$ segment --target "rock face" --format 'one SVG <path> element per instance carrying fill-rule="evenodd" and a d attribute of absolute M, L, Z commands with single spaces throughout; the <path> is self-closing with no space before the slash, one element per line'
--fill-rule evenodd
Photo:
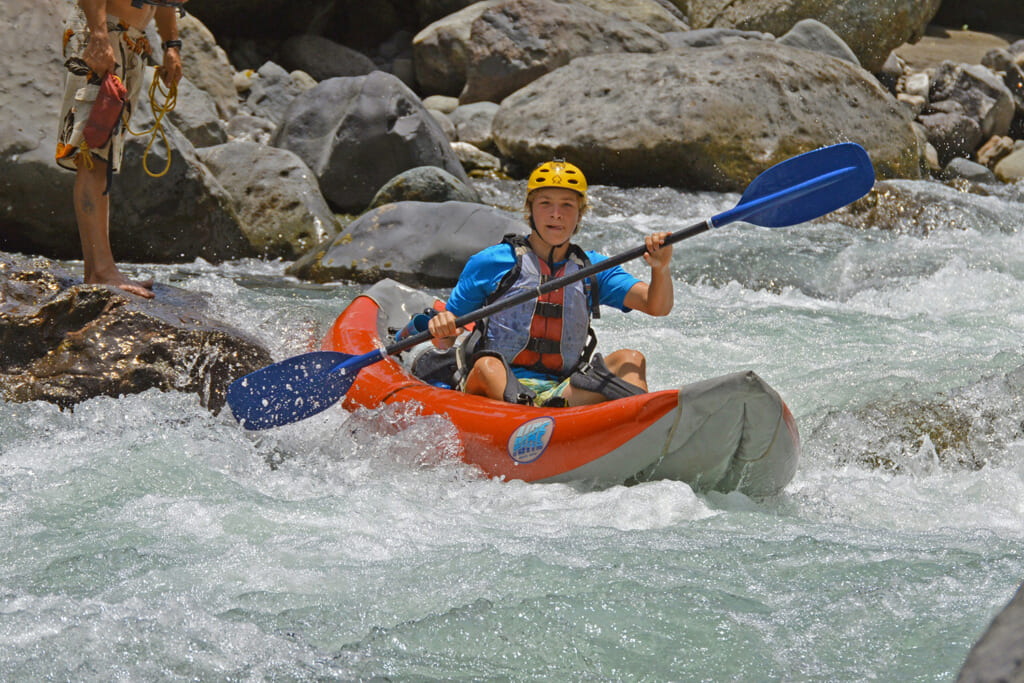
<path fill-rule="evenodd" d="M 155 300 L 145 301 L 109 287 L 76 284 L 69 274 L 44 259 L 30 260 L 0 252 L 0 398 L 9 401 L 45 400 L 65 408 L 98 395 L 117 396 L 154 388 L 195 393 L 206 407 L 217 412 L 223 405 L 229 382 L 272 362 L 268 352 L 253 341 L 215 321 L 201 316 L 205 303 L 201 296 L 157 284 Z"/>
<path fill-rule="evenodd" d="M 1020 638 L 1024 630 L 1024 586 L 1021 586 L 1010 602 L 995 619 L 970 652 L 957 680 L 957 683 L 989 683 L 999 681 L 1020 681 L 1024 675 L 1024 639 Z"/>
<path fill-rule="evenodd" d="M 527 167 L 559 155 L 581 166 L 591 182 L 622 185 L 653 184 L 716 190 L 741 190 L 761 171 L 796 154 L 841 141 L 855 141 L 867 149 L 880 177 L 920 177 L 920 146 L 909 117 L 870 74 L 845 61 L 826 55 L 757 40 L 699 49 L 680 49 L 657 55 L 629 54 L 603 55 L 579 59 L 505 98 L 493 123 L 495 141 L 501 153 Z"/>
<path fill-rule="evenodd" d="M 579 56 L 617 52 L 658 52 L 668 48 L 668 43 L 650 28 L 633 21 L 597 11 L 579 3 L 568 3 L 555 0 L 506 0 L 497 6 L 486 9 L 472 23 L 467 44 L 466 84 L 459 97 L 461 103 L 488 101 L 497 102 L 540 76 L 564 65 Z"/>
<path fill-rule="evenodd" d="M 274 137 L 273 144 L 296 153 L 312 170 L 318 179 L 321 191 L 332 207 L 341 212 L 361 212 L 386 182 L 403 171 L 425 165 L 438 166 L 464 182 L 469 182 L 441 127 L 415 94 L 396 77 L 381 71 L 363 77 L 333 78 L 322 82 L 293 101 Z"/>
<path fill-rule="evenodd" d="M 405 201 L 385 205 L 366 213 L 347 227 L 333 242 L 318 249 L 297 262 L 289 271 L 293 275 L 316 281 L 350 279 L 369 284 L 388 277 L 413 287 L 449 287 L 455 284 L 466 261 L 476 252 L 499 241 L 507 233 L 525 233 L 527 229 L 523 221 L 490 207 L 478 204 L 458 202 L 431 203 Z"/>
<path fill-rule="evenodd" d="M 199 157 L 231 195 L 248 242 L 264 257 L 294 259 L 326 240 L 335 237 L 339 227 L 336 219 L 320 193 L 316 180 L 309 168 L 294 154 L 286 150 L 261 145 L 254 142 L 232 142 L 198 150 Z"/>
<path fill-rule="evenodd" d="M 783 35 L 802 19 L 816 19 L 836 32 L 851 48 L 865 68 L 872 72 L 880 70 L 890 52 L 905 42 L 913 42 L 922 34 L 925 27 L 939 9 L 940 0 L 832 0 L 826 3 L 819 0 L 687 0 L 688 16 L 694 28 L 720 27 L 769 32 L 777 36 Z"/>

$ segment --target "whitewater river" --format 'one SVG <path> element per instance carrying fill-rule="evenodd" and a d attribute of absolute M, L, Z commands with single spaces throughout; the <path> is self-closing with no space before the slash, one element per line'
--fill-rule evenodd
<path fill-rule="evenodd" d="M 753 368 L 787 399 L 803 435 L 803 454 L 795 478 L 782 494 L 767 500 L 695 491 L 676 481 L 607 488 L 491 481 L 456 460 L 450 428 L 439 418 L 410 419 L 398 411 L 346 413 L 339 407 L 299 424 L 258 434 L 242 432 L 226 413 L 213 417 L 190 395 L 151 392 L 119 399 L 94 399 L 64 413 L 49 404 L 0 404 L 0 678 L 7 680 L 266 680 L 953 681 L 971 646 L 1024 579 L 1024 249 L 1024 185 L 978 196 L 936 184 L 904 183 L 920 205 L 868 230 L 825 220 L 775 231 L 738 223 L 678 244 L 674 261 L 676 307 L 667 319 L 609 312 L 597 325 L 602 348 L 636 347 L 647 354 L 655 389 Z M 161 282 L 209 294 L 215 314 L 261 339 L 277 360 L 309 350 L 359 288 L 350 284 L 309 285 L 285 276 L 283 263 L 246 262 L 144 267 Z M 733 206 L 738 196 L 601 187 L 580 243 L 613 254 L 636 245 L 648 231 L 679 228 Z M 522 189 L 515 183 L 480 182 L 487 200 L 511 208 Z"/>

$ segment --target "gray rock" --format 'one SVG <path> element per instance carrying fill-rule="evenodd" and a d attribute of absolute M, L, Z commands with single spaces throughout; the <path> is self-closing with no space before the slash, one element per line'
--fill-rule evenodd
<path fill-rule="evenodd" d="M 65 80 L 57 37 L 63 33 L 63 18 L 69 6 L 61 0 L 6 0 L 0 3 L 0 21 L 8 33 L 0 45 L 0 122 L 0 249 L 48 253 L 61 258 L 81 258 L 72 200 L 74 174 L 59 168 L 54 161 L 59 119 L 59 111 Z"/>
<path fill-rule="evenodd" d="M 984 140 L 994 135 L 1007 135 L 1016 112 L 1013 96 L 1002 80 L 986 67 L 979 65 L 966 65 L 945 61 L 936 70 L 929 96 L 933 103 L 948 100 L 954 101 L 961 105 L 965 114 L 978 122 Z"/>
<path fill-rule="evenodd" d="M 227 141 L 226 127 L 220 117 L 216 103 L 212 96 L 194 86 L 188 78 L 182 78 L 177 87 L 177 95 L 174 108 L 166 114 L 167 119 L 196 147 L 203 147 L 221 144 Z M 157 106 L 164 106 L 166 99 L 166 92 L 161 81 L 154 95 Z M 148 93 L 154 77 L 153 70 L 147 70 L 145 81 L 143 87 L 143 93 Z M 138 130 L 133 124 L 133 129 Z"/>
<path fill-rule="evenodd" d="M 921 151 L 911 122 L 900 106 L 869 73 L 842 60 L 765 41 L 745 41 L 734 45 L 675 51 L 659 55 L 621 54 L 580 58 L 504 99 L 494 122 L 494 136 L 502 156 L 527 168 L 558 155 L 579 164 L 592 182 L 625 185 L 648 184 L 719 190 L 742 190 L 761 171 L 796 154 L 847 139 L 865 146 L 880 177 L 919 177 Z"/>
<path fill-rule="evenodd" d="M 681 32 L 663 34 L 663 38 L 667 39 L 672 47 L 688 47 L 692 48 L 715 47 L 745 40 L 776 40 L 772 34 L 756 31 L 747 31 L 724 28 L 705 28 Z"/>
<path fill-rule="evenodd" d="M 978 122 L 964 112 L 962 106 L 953 101 L 943 101 L 932 104 L 926 112 L 918 116 L 918 121 L 926 128 L 928 140 L 935 148 L 939 156 L 939 161 L 943 166 L 956 157 L 971 157 L 978 148 L 984 138 Z"/>
<path fill-rule="evenodd" d="M 881 69 L 892 50 L 907 42 L 915 42 L 939 8 L 941 0 L 830 0 L 826 2 L 796 2 L 792 0 L 736 0 L 726 3 L 721 0 L 687 0 L 688 17 L 694 28 L 732 28 L 762 31 L 782 36 L 802 19 L 815 19 L 829 27 L 852 49 L 865 69 L 875 72 Z"/>
<path fill-rule="evenodd" d="M 364 283 L 372 283 L 387 277 L 414 287 L 449 287 L 454 285 L 469 257 L 478 251 L 500 241 L 503 235 L 511 232 L 526 233 L 526 226 L 521 220 L 482 204 L 455 202 L 435 203 L 401 202 L 382 206 L 365 214 L 351 224 L 330 244 L 318 248 L 295 263 L 289 270 L 292 275 L 316 281 L 349 279 Z"/>
<path fill-rule="evenodd" d="M 157 283 L 154 300 L 144 300 L 111 287 L 83 284 L 52 262 L 0 253 L 0 397 L 7 401 L 47 401 L 65 408 L 97 396 L 119 396 L 156 388 L 197 394 L 202 404 L 216 412 L 224 405 L 227 386 L 235 379 L 271 363 L 270 354 L 256 342 L 210 317 L 204 296 Z"/>
<path fill-rule="evenodd" d="M 246 141 L 255 142 L 265 145 L 269 144 L 277 125 L 267 119 L 247 114 L 239 114 L 232 117 L 228 122 L 226 128 L 229 140 L 242 142 Z"/>
<path fill-rule="evenodd" d="M 458 136 L 456 128 L 449 116 L 435 109 L 427 109 L 428 113 L 434 118 L 441 128 L 448 140 L 453 142 L 457 140 Z"/>
<path fill-rule="evenodd" d="M 500 173 L 503 164 L 499 158 L 482 150 L 467 142 L 458 141 L 452 143 L 452 147 L 465 170 L 469 173 Z"/>
<path fill-rule="evenodd" d="M 941 177 L 946 180 L 957 179 L 963 179 L 978 183 L 995 183 L 997 179 L 993 171 L 981 164 L 962 158 L 958 157 L 949 162 L 943 170 Z"/>
<path fill-rule="evenodd" d="M 201 258 L 213 262 L 258 255 L 247 239 L 230 195 L 198 158 L 194 147 L 171 123 L 164 122 L 165 141 L 159 138 L 150 146 L 150 136 L 127 138 L 122 172 L 113 178 L 111 208 L 111 241 L 117 255 L 130 261 L 159 262 L 182 262 Z M 148 130 L 155 119 L 145 97 L 132 118 L 133 129 Z M 149 173 L 161 174 L 167 172 L 160 177 L 150 177 Z"/>
<path fill-rule="evenodd" d="M 1021 586 L 1011 600 L 995 618 L 975 645 L 971 649 L 957 679 L 957 683 L 994 683 L 998 681 L 1015 682 L 1024 679 L 1024 639 L 1020 638 L 1024 630 L 1024 586 Z"/>
<path fill-rule="evenodd" d="M 335 217 L 320 193 L 315 177 L 298 156 L 286 150 L 265 146 L 252 142 L 233 142 L 197 151 L 200 158 L 231 195 L 248 241 L 262 257 L 295 259 L 319 244 L 335 236 L 339 228 Z"/>
<path fill-rule="evenodd" d="M 388 204 L 406 201 L 430 202 L 439 203 L 454 201 L 472 203 L 480 203 L 480 197 L 474 188 L 442 169 L 432 166 L 425 166 L 408 170 L 400 174 L 383 186 L 370 203 L 369 210 Z"/>
<path fill-rule="evenodd" d="M 789 46 L 827 54 L 860 66 L 860 62 L 856 55 L 842 39 L 834 31 L 824 24 L 814 19 L 805 19 L 800 21 L 787 33 L 778 39 L 779 43 Z"/>
<path fill-rule="evenodd" d="M 422 92 L 428 95 L 440 95 L 457 97 L 465 86 L 467 65 L 469 56 L 468 46 L 473 21 L 489 8 L 498 6 L 505 0 L 484 0 L 470 4 L 462 9 L 440 18 L 416 34 L 413 39 L 414 59 L 416 78 Z"/>
<path fill-rule="evenodd" d="M 359 76 L 366 75 L 377 69 L 373 61 L 365 55 L 348 47 L 339 44 L 323 36 L 306 34 L 289 37 L 281 46 L 280 57 L 282 65 L 289 70 L 302 70 L 318 81 L 341 76 Z"/>
<path fill-rule="evenodd" d="M 383 184 L 403 171 L 420 166 L 430 165 L 440 167 L 468 184 L 468 179 L 440 126 L 412 91 L 394 76 L 378 71 L 363 77 L 328 79 L 294 100 L 274 138 L 272 144 L 296 152 L 317 176 L 323 195 L 334 209 L 341 212 L 359 212 L 366 207 Z"/>
<path fill-rule="evenodd" d="M 220 117 L 224 119 L 230 118 L 238 109 L 238 96 L 233 81 L 235 71 L 225 52 L 217 43 L 213 35 L 199 19 L 190 13 L 178 20 L 179 35 L 183 43 L 181 57 L 184 74 L 195 86 L 212 97 Z"/>
<path fill-rule="evenodd" d="M 500 108 L 498 104 L 491 102 L 479 102 L 458 107 L 450 116 L 456 131 L 456 140 L 468 143 L 490 154 L 498 151 L 493 139 L 493 120 Z"/>
<path fill-rule="evenodd" d="M 466 49 L 466 85 L 458 97 L 462 104 L 485 101 L 500 102 L 503 98 L 539 77 L 560 67 L 580 56 L 616 52 L 659 52 L 669 48 L 668 43 L 652 30 L 641 24 L 597 11 L 578 3 L 555 0 L 503 0 L 500 4 L 486 9 L 473 21 Z"/>
<path fill-rule="evenodd" d="M 304 91 L 294 80 L 291 74 L 282 67 L 272 62 L 267 62 L 256 71 L 258 77 L 251 80 L 247 91 L 248 95 L 243 104 L 243 111 L 270 120 L 276 124 L 280 124 L 288 107 L 294 99 Z"/>

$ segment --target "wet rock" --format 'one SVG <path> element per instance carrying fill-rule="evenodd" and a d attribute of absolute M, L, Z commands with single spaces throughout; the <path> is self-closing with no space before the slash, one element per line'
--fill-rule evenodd
<path fill-rule="evenodd" d="M 431 202 L 439 203 L 453 201 L 472 203 L 480 203 L 480 197 L 473 187 L 440 168 L 432 166 L 425 166 L 408 170 L 400 174 L 383 186 L 370 203 L 369 210 L 388 204 L 406 201 Z"/>
<path fill-rule="evenodd" d="M 1022 584 L 1008 604 L 1002 609 L 970 651 L 957 679 L 957 683 L 987 683 L 1019 681 L 1024 677 L 1024 639 L 1020 638 L 1024 630 L 1024 584 Z"/>
<path fill-rule="evenodd" d="M 320 282 L 347 279 L 369 284 L 388 277 L 413 287 L 450 287 L 455 284 L 466 261 L 478 251 L 499 242 L 509 232 L 526 233 L 526 227 L 522 220 L 485 205 L 459 202 L 431 203 L 407 201 L 383 206 L 366 213 L 348 226 L 334 241 L 315 250 L 295 263 L 288 272 L 299 277 Z"/>
<path fill-rule="evenodd" d="M 95 396 L 118 396 L 156 388 L 197 394 L 202 404 L 217 412 L 224 405 L 227 386 L 235 379 L 272 362 L 268 352 L 257 343 L 204 314 L 207 305 L 201 295 L 157 284 L 155 300 L 144 300 L 110 287 L 82 284 L 51 262 L 0 253 L 0 397 L 8 401 L 48 401 L 67 408 Z"/>
<path fill-rule="evenodd" d="M 438 166 L 467 184 L 468 178 L 451 148 L 447 137 L 416 95 L 395 76 L 378 71 L 362 77 L 328 79 L 297 98 L 289 108 L 284 121 L 275 134 L 273 145 L 296 152 L 317 176 L 322 193 L 332 207 L 339 212 L 359 212 L 368 205 L 381 186 L 405 170 L 425 165 Z"/>
<path fill-rule="evenodd" d="M 254 142 L 232 142 L 198 151 L 200 158 L 230 194 L 249 243 L 262 257 L 292 259 L 297 258 L 322 242 L 335 236 L 339 228 L 337 220 L 320 193 L 316 178 L 298 156 L 286 150 L 264 146 Z"/>
<path fill-rule="evenodd" d="M 943 179 L 950 180 L 959 178 L 977 183 L 993 183 L 997 181 L 995 174 L 987 167 L 981 164 L 962 158 L 955 158 L 944 168 L 941 176 Z"/>
<path fill-rule="evenodd" d="M 836 32 L 857 56 L 861 65 L 871 72 L 879 71 L 894 48 L 918 38 L 939 8 L 940 0 L 829 0 L 822 2 L 794 2 L 790 0 L 735 0 L 731 2 L 720 0 L 687 0 L 688 16 L 694 28 L 730 28 L 761 31 L 781 36 L 803 19 L 816 19 Z"/>
<path fill-rule="evenodd" d="M 656 55 L 636 54 L 603 55 L 580 58 L 505 98 L 493 123 L 495 140 L 502 156 L 529 168 L 541 161 L 560 155 L 581 166 L 591 182 L 624 185 L 659 185 L 717 190 L 741 190 L 761 171 L 796 154 L 843 140 L 857 141 L 867 149 L 880 177 L 919 177 L 921 150 L 911 121 L 893 97 L 866 71 L 833 57 L 763 41 L 747 41 L 726 46 L 676 50 Z"/>

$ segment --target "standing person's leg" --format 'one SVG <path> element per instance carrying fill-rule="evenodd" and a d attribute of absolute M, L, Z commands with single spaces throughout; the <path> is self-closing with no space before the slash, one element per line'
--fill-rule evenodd
<path fill-rule="evenodd" d="M 86 164 L 81 154 L 74 159 L 77 168 L 74 189 L 74 205 L 83 254 L 85 282 L 91 284 L 104 284 L 113 286 L 145 298 L 153 298 L 152 280 L 138 282 L 125 278 L 117 267 L 113 257 L 109 236 L 109 196 L 104 194 L 107 182 L 107 163 L 98 157 L 93 158 L 91 168 Z"/>

